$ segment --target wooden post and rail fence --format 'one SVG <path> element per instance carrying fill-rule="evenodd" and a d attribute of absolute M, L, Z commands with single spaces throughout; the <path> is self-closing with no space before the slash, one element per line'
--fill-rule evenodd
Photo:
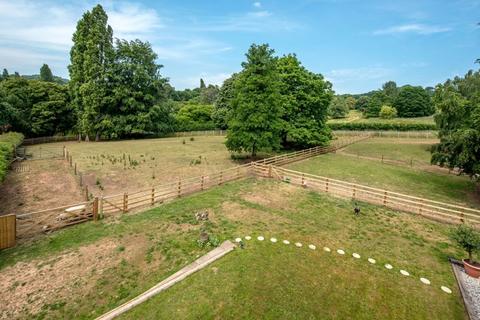
<path fill-rule="evenodd" d="M 413 213 L 444 222 L 455 223 L 467 222 L 480 227 L 480 210 L 460 206 L 427 199 L 420 198 L 329 178 L 291 170 L 280 167 L 286 164 L 334 151 L 349 144 L 369 137 L 363 136 L 355 139 L 348 139 L 328 147 L 317 147 L 276 156 L 205 175 L 195 177 L 185 178 L 133 192 L 125 192 L 117 195 L 99 196 L 92 199 L 87 198 L 85 202 L 23 214 L 0 216 L 0 248 L 6 248 L 15 245 L 15 239 L 21 240 L 31 238 L 43 233 L 48 233 L 69 226 L 118 214 L 122 214 L 142 208 L 160 205 L 168 201 L 217 186 L 221 185 L 227 182 L 252 177 L 268 177 L 287 182 L 320 192 L 324 192 L 337 196 L 351 198 L 356 200 L 384 206 L 393 209 Z M 71 162 L 71 156 L 66 149 L 64 155 L 67 161 Z"/>

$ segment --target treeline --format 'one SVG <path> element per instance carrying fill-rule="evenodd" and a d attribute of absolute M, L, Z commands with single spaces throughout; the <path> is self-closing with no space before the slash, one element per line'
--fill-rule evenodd
<path fill-rule="evenodd" d="M 10 163 L 14 154 L 15 148 L 22 143 L 23 139 L 23 135 L 19 133 L 15 133 L 11 132 L 11 133 L 0 134 L 0 183 L 4 180 Z"/>
<path fill-rule="evenodd" d="M 366 118 L 375 117 L 390 119 L 398 117 L 407 118 L 429 116 L 435 114 L 435 108 L 432 99 L 434 89 L 430 87 L 424 88 L 420 86 L 415 86 L 407 85 L 400 87 L 393 81 L 389 81 L 382 85 L 382 89 L 376 90 L 363 95 L 340 95 L 335 97 L 329 107 L 329 116 L 332 118 L 343 118 L 347 116 L 349 110 L 354 109 L 361 111 Z"/>

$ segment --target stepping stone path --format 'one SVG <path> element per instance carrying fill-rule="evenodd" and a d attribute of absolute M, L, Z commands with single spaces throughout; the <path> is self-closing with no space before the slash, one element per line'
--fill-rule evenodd
<path fill-rule="evenodd" d="M 408 272 L 404 270 L 400 270 L 400 273 L 405 276 L 409 276 L 410 275 L 409 272 Z"/>
<path fill-rule="evenodd" d="M 431 283 L 429 279 L 422 277 L 421 276 L 420 281 L 426 285 L 430 285 Z M 451 294 L 452 290 L 445 286 L 441 286 L 440 289 L 446 293 Z M 405 276 L 410 276 L 410 273 L 408 271 L 401 269 L 400 273 Z M 342 249 L 336 249 L 337 253 L 341 255 L 345 255 L 345 251 Z M 372 258 L 368 258 L 367 261 L 372 264 L 376 264 L 376 260 Z M 390 264 L 384 264 L 385 268 L 389 270 L 393 269 L 393 266 Z M 308 248 L 312 250 L 316 250 L 316 246 L 312 244 L 308 244 Z M 356 253 L 353 253 L 352 256 L 357 259 L 361 258 L 360 254 Z M 299 248 L 303 246 L 301 242 L 295 242 L 295 246 Z M 328 247 L 323 247 L 324 252 L 331 252 L 331 249 Z M 266 239 L 262 236 L 258 236 L 256 240 L 263 241 Z M 286 245 L 290 244 L 290 240 L 283 240 L 282 242 Z M 272 237 L 270 240 L 272 243 L 276 243 L 278 240 Z M 234 242 L 240 243 L 242 240 L 242 238 L 236 238 Z M 245 236 L 245 240 L 250 240 L 253 238 L 250 236 Z"/>
<path fill-rule="evenodd" d="M 449 294 L 453 293 L 452 292 L 448 287 L 442 286 L 441 285 L 441 290 Z"/>

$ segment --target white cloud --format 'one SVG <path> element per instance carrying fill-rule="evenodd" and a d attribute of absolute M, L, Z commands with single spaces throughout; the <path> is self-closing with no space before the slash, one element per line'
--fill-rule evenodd
<path fill-rule="evenodd" d="M 374 31 L 373 34 L 376 35 L 399 34 L 406 33 L 413 33 L 423 35 L 427 35 L 437 33 L 447 32 L 451 30 L 451 28 L 431 25 L 419 24 L 404 24 Z"/>
<path fill-rule="evenodd" d="M 249 16 L 262 18 L 263 17 L 268 17 L 272 15 L 272 13 L 268 11 L 255 11 L 257 12 L 252 12 L 248 13 Z"/>
<path fill-rule="evenodd" d="M 262 6 L 261 3 L 262 2 L 254 2 L 253 5 L 254 7 L 259 8 Z"/>

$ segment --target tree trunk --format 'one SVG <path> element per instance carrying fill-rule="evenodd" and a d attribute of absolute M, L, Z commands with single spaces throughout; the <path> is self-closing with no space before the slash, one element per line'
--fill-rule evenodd
<path fill-rule="evenodd" d="M 89 136 L 87 133 L 85 137 L 85 142 L 89 142 L 90 140 L 89 141 Z"/>
<path fill-rule="evenodd" d="M 256 157 L 256 149 L 255 142 L 252 146 L 252 155 L 251 153 L 252 158 Z"/>
<path fill-rule="evenodd" d="M 100 139 L 100 134 L 98 131 L 96 134 L 95 140 L 97 143 Z"/>

